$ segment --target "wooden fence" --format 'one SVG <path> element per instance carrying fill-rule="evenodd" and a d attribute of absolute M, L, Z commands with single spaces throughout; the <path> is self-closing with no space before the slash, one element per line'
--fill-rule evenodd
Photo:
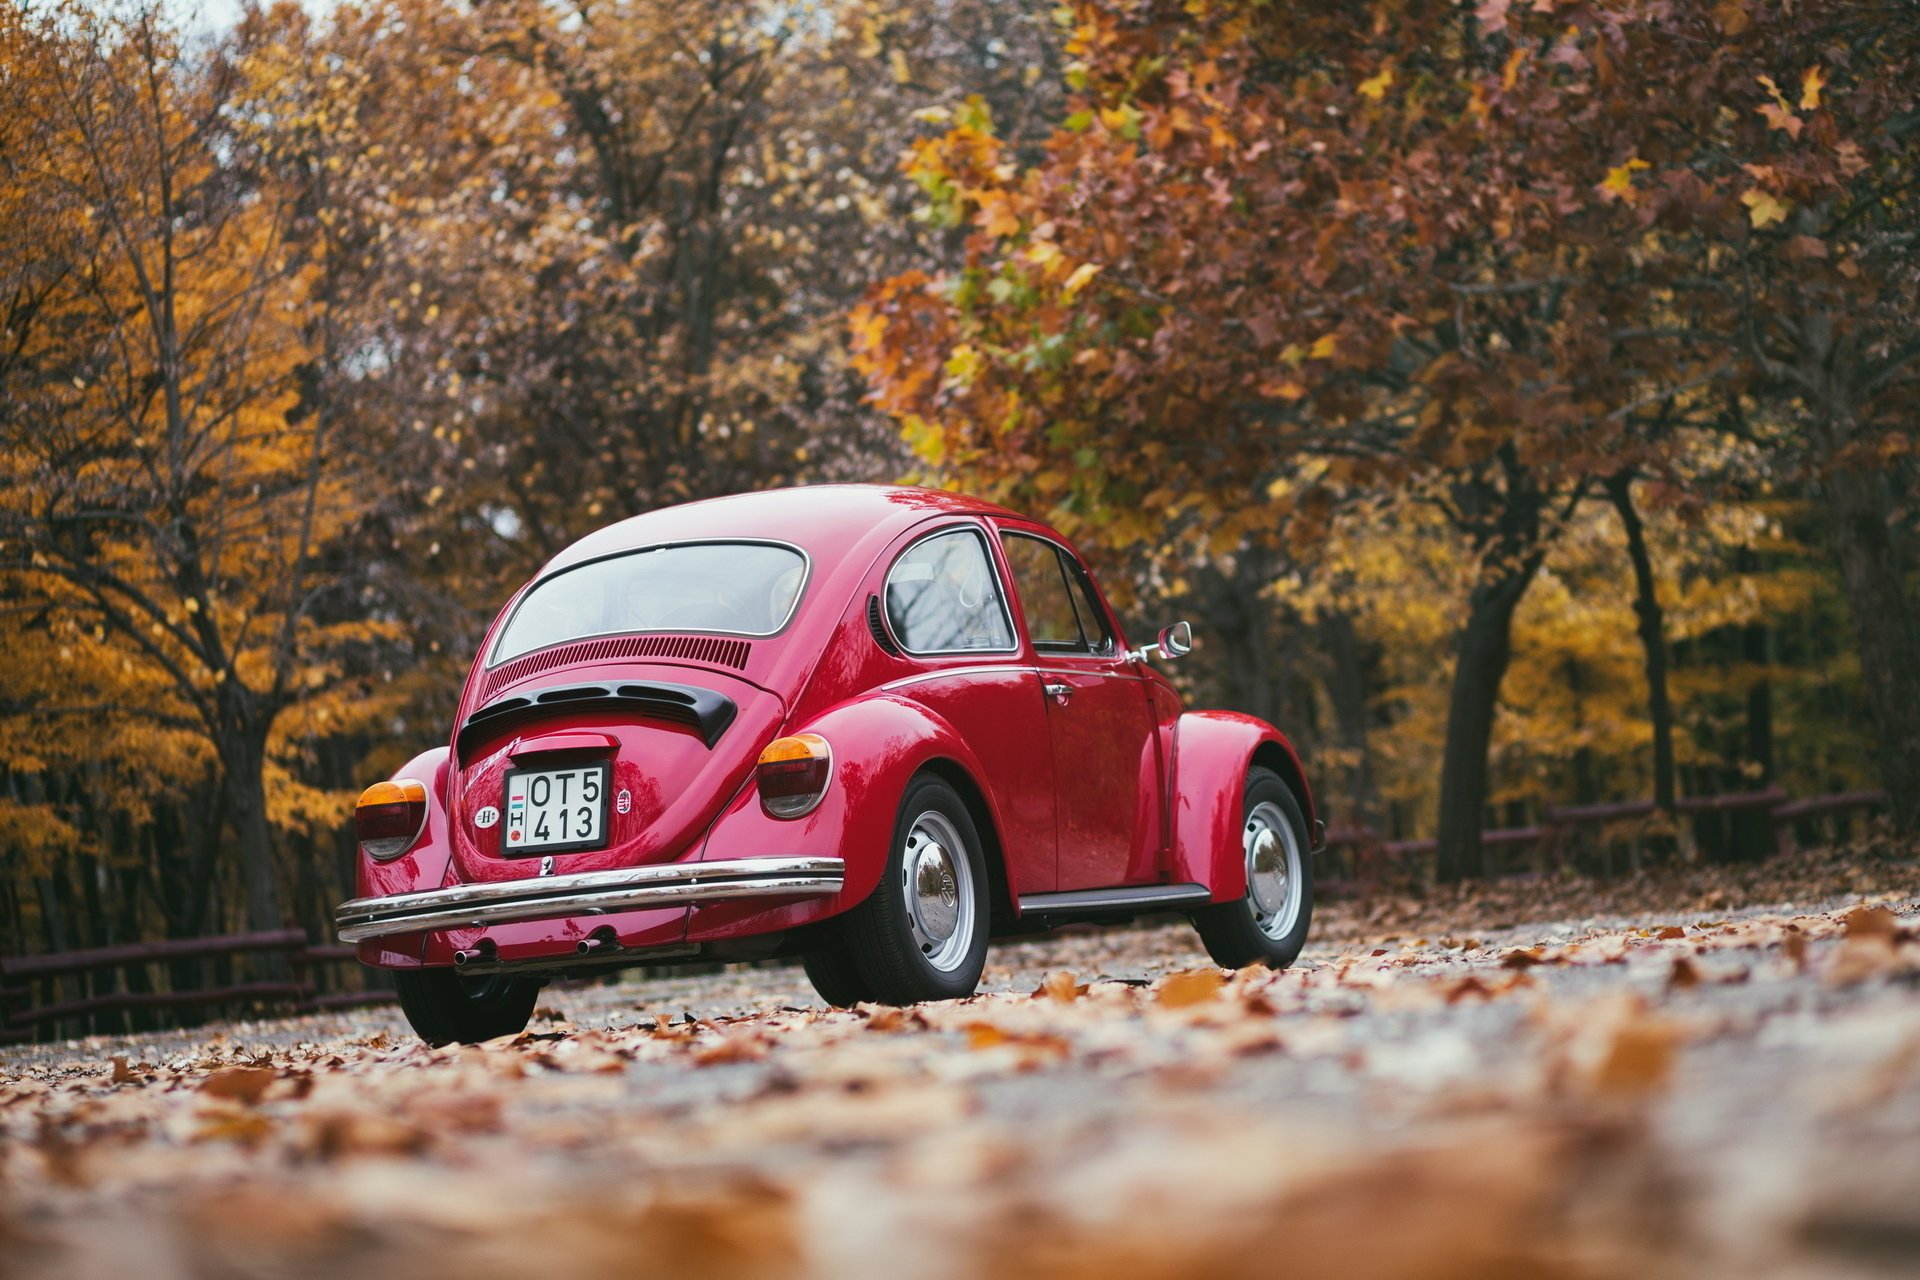
<path fill-rule="evenodd" d="M 392 991 L 355 988 L 358 980 L 345 980 L 339 966 L 355 963 L 355 948 L 340 944 L 312 945 L 303 929 L 128 944 L 68 952 L 0 958 L 0 1042 L 18 1042 L 36 1037 L 125 1032 L 193 1023 L 235 1007 L 260 1006 L 308 1012 L 391 1001 Z"/>
<path fill-rule="evenodd" d="M 1652 799 L 1598 804 L 1554 806 L 1546 810 L 1539 824 L 1483 831 L 1482 842 L 1495 869 L 1511 871 L 1517 856 L 1526 855 L 1537 869 L 1559 868 L 1580 857 L 1605 875 L 1614 873 L 1616 857 L 1623 857 L 1630 869 L 1638 870 L 1647 838 L 1643 831 L 1629 831 L 1622 842 L 1604 839 L 1605 828 L 1618 824 L 1635 824 L 1652 817 L 1657 809 Z M 1770 833 L 1770 853 L 1791 853 L 1801 838 L 1814 838 L 1822 828 L 1862 811 L 1883 808 L 1888 800 L 1883 791 L 1854 791 L 1794 799 L 1778 787 L 1759 791 L 1683 798 L 1676 803 L 1680 818 L 1697 820 L 1707 815 L 1758 814 Z M 1332 892 L 1360 892 L 1391 877 L 1415 873 L 1438 849 L 1434 839 L 1385 840 L 1367 827 L 1330 829 L 1326 845 L 1335 863 L 1317 883 Z M 1691 843 L 1690 823 L 1683 822 L 1677 838 L 1683 846 Z"/>
<path fill-rule="evenodd" d="M 392 991 L 361 988 L 364 978 L 344 980 L 337 967 L 354 963 L 353 946 L 312 943 L 302 929 L 121 945 L 53 954 L 0 957 L 0 1043 L 85 1034 L 124 1032 L 191 1023 L 241 1007 L 316 1011 L 391 1001 Z M 1645 820 L 1655 812 L 1652 800 L 1549 808 L 1538 825 L 1483 831 L 1483 846 L 1510 871 L 1515 857 L 1525 855 L 1541 870 L 1581 858 L 1612 874 L 1617 842 L 1602 838 L 1606 826 Z M 1793 799 L 1780 789 L 1679 800 L 1683 816 L 1762 814 L 1771 831 L 1774 852 L 1790 852 L 1797 838 L 1812 835 L 1823 825 L 1887 803 L 1884 792 L 1860 791 Z M 1435 840 L 1385 840 L 1363 827 L 1331 830 L 1326 838 L 1332 863 L 1317 880 L 1329 892 L 1360 892 L 1398 875 L 1413 874 L 1436 850 Z M 1625 859 L 1637 868 L 1643 835 L 1626 835 Z M 236 976 L 243 958 L 252 972 L 244 980 Z"/>

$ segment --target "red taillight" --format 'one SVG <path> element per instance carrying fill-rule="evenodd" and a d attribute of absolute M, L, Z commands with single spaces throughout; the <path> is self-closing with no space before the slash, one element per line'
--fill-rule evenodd
<path fill-rule="evenodd" d="M 424 784 L 410 777 L 375 783 L 363 792 L 357 804 L 355 816 L 356 834 L 362 850 L 375 859 L 388 860 L 398 857 L 412 847 L 424 827 L 427 810 L 427 792 Z"/>
<path fill-rule="evenodd" d="M 763 805 L 769 814 L 782 819 L 803 816 L 817 806 L 826 791 L 831 771 L 831 752 L 826 740 L 817 734 L 804 733 L 774 740 L 760 755 L 756 769 L 756 781 Z"/>

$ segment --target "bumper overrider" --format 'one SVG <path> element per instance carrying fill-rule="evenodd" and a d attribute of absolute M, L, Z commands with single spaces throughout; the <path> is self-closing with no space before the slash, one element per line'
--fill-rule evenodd
<path fill-rule="evenodd" d="M 844 879 L 844 861 L 828 857 L 776 857 L 658 865 L 579 874 L 470 884 L 422 892 L 348 900 L 335 909 L 336 926 L 340 940 L 350 943 L 390 935 L 637 908 L 681 905 L 755 896 L 780 897 L 826 896 L 840 892 Z"/>

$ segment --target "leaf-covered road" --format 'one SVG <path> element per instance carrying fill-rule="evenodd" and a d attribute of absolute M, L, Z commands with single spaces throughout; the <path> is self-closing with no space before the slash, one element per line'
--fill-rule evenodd
<path fill-rule="evenodd" d="M 1368 937 L 1366 921 L 1329 914 L 1326 943 L 1286 974 L 1212 970 L 1183 927 L 1133 929 L 998 948 L 983 996 L 914 1010 L 825 1010 L 793 969 L 768 969 L 554 992 L 528 1035 L 479 1048 L 421 1048 L 389 1011 L 7 1052 L 0 1079 L 0 1270 L 16 1277 L 337 1276 L 739 1276 L 1247 1277 L 1913 1275 L 1920 1241 L 1920 898 L 1880 893 L 1796 908 L 1508 927 L 1475 938 Z"/>

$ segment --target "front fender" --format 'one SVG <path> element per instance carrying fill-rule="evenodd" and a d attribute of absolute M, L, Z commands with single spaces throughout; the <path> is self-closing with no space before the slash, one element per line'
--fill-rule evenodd
<path fill-rule="evenodd" d="M 747 898 L 695 906 L 689 925 L 688 941 L 709 941 L 794 927 L 830 917 L 857 905 L 876 887 L 890 853 L 900 799 L 913 776 L 933 761 L 949 761 L 977 781 L 985 777 L 973 752 L 951 725 L 923 705 L 884 695 L 839 704 L 806 723 L 787 726 L 783 733 L 812 732 L 825 737 L 833 751 L 832 777 L 822 803 L 803 819 L 782 820 L 766 814 L 752 780 L 740 789 L 711 829 L 700 856 L 704 860 L 751 858 L 757 856 L 837 856 L 844 860 L 846 878 L 839 894 L 768 906 Z M 991 792 L 978 787 L 992 823 L 1000 830 L 1000 814 Z"/>
<path fill-rule="evenodd" d="M 406 853 L 390 861 L 380 862 L 357 850 L 356 897 L 376 897 L 442 888 L 452 852 L 446 805 L 450 775 L 448 745 L 441 745 L 420 753 L 392 774 L 392 779 L 413 778 L 427 785 L 428 814 L 420 836 Z M 359 942 L 358 957 L 368 965 L 408 967 L 419 965 L 422 935 L 398 935 Z"/>
<path fill-rule="evenodd" d="M 1316 828 L 1317 810 L 1297 753 L 1282 733 L 1262 720 L 1236 712 L 1200 711 L 1182 714 L 1174 724 L 1173 749 L 1171 880 L 1176 883 L 1199 883 L 1211 889 L 1213 901 L 1232 901 L 1245 895 L 1247 888 L 1240 833 L 1245 801 L 1245 780 L 1249 768 L 1258 763 L 1275 771 L 1293 790 L 1311 834 Z"/>

